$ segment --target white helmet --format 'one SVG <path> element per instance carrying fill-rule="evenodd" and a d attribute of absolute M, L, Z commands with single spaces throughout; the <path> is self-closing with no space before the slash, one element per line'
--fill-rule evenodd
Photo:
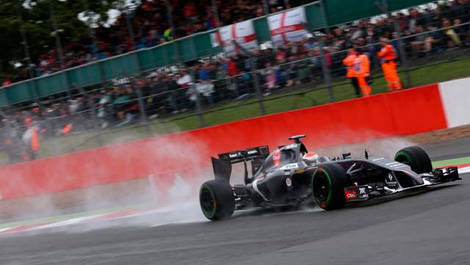
<path fill-rule="evenodd" d="M 311 164 L 318 163 L 319 155 L 315 152 L 307 152 L 302 158 L 307 164 Z"/>

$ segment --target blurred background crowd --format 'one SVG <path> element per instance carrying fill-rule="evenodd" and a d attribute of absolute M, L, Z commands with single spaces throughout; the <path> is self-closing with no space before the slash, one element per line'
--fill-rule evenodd
<path fill-rule="evenodd" d="M 94 61 L 145 48 L 149 48 L 182 37 L 216 28 L 217 24 L 212 6 L 211 0 L 193 1 L 170 0 L 171 10 L 168 10 L 168 6 L 166 1 L 143 0 L 132 12 L 121 12 L 109 27 L 102 25 L 94 29 L 94 41 L 86 31 L 75 41 L 64 43 L 63 50 L 63 62 L 61 62 L 58 50 L 54 48 L 39 54 L 34 62 L 35 67 L 34 76 L 41 76 Z M 246 0 L 217 0 L 217 4 L 221 26 L 231 24 L 304 4 L 312 1 L 306 0 L 292 0 L 288 1 L 278 0 L 265 1 L 261 0 L 250 1 Z M 4 76 L 4 85 L 30 78 L 27 68 L 20 68 L 16 74 Z M 128 33 L 132 30 L 132 36 Z"/>
<path fill-rule="evenodd" d="M 347 54 L 347 49 L 353 46 L 359 47 L 370 56 L 372 69 L 379 69 L 379 61 L 376 55 L 380 48 L 378 42 L 380 37 L 388 37 L 398 52 L 397 32 L 391 17 L 382 16 L 353 22 L 307 35 L 302 41 L 282 44 L 276 47 L 269 43 L 263 43 L 260 49 L 248 55 L 227 56 L 223 54 L 152 71 L 135 78 L 121 78 L 105 85 L 86 89 L 76 88 L 76 95 L 53 97 L 25 106 L 20 110 L 2 110 L 2 140 L 13 160 L 34 159 L 34 147 L 31 142 L 36 132 L 44 138 L 79 133 L 89 130 L 119 127 L 137 122 L 144 116 L 149 119 L 193 111 L 197 108 L 208 108 L 220 102 L 244 99 L 260 92 L 265 96 L 285 88 L 295 88 L 307 83 L 314 84 L 322 79 L 321 52 L 333 78 L 344 78 L 345 69 L 341 62 Z M 132 21 L 135 39 L 130 40 L 125 15 L 121 15 L 112 27 L 96 29 L 96 43 L 78 42 L 65 44 L 65 67 L 70 67 L 137 49 L 148 47 L 186 35 L 216 27 L 209 1 L 194 2 L 173 0 L 173 10 L 171 14 L 175 23 L 175 32 L 168 32 L 170 26 L 166 22 L 166 6 L 160 1 L 143 1 L 133 14 Z M 467 52 L 470 47 L 470 0 L 456 0 L 443 2 L 428 8 L 414 8 L 393 13 L 403 37 L 407 57 L 414 60 L 427 59 L 450 50 L 461 50 Z M 263 6 L 263 1 L 219 1 L 221 22 L 225 25 L 265 14 L 267 7 L 270 12 L 302 4 L 306 1 L 268 1 L 269 7 Z M 38 57 L 36 72 L 37 76 L 60 70 L 61 66 L 57 64 L 56 50 L 52 50 Z M 3 84 L 8 84 L 26 77 L 28 73 L 23 73 L 16 77 L 6 77 Z M 26 144 L 17 145 L 18 141 Z"/>

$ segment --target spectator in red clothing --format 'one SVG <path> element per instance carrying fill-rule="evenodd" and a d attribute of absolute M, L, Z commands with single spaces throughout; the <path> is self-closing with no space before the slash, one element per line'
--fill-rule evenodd
<path fill-rule="evenodd" d="M 327 67 L 330 68 L 332 67 L 333 61 L 331 54 L 328 48 L 324 48 L 325 62 Z"/>
<path fill-rule="evenodd" d="M 2 84 L 2 87 L 8 86 L 8 85 L 12 84 L 12 83 L 9 77 L 7 76 L 6 75 L 5 79 Z"/>
<path fill-rule="evenodd" d="M 232 77 L 236 76 L 240 74 L 237 64 L 232 58 L 229 58 L 228 61 L 227 68 L 227 72 L 228 76 Z"/>
<path fill-rule="evenodd" d="M 197 13 L 197 9 L 194 3 L 192 2 L 188 2 L 184 7 L 184 8 L 183 12 L 185 17 L 190 19 L 193 22 L 195 22 Z"/>
<path fill-rule="evenodd" d="M 152 11 L 153 9 L 153 2 L 145 1 L 144 0 L 141 6 L 142 9 L 146 11 Z"/>
<path fill-rule="evenodd" d="M 287 53 L 286 53 L 284 48 L 283 47 L 279 47 L 276 54 L 275 58 L 276 58 L 277 63 L 281 64 L 286 62 Z"/>

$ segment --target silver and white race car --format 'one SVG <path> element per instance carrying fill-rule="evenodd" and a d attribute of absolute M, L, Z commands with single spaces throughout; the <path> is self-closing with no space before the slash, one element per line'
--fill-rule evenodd
<path fill-rule="evenodd" d="M 407 147 L 397 152 L 394 160 L 381 157 L 369 157 L 366 150 L 363 158 L 351 158 L 351 153 L 346 153 L 339 157 L 331 157 L 320 156 L 313 152 L 309 152 L 301 140 L 305 135 L 300 135 L 288 138 L 294 142 L 278 148 L 270 154 L 268 146 L 261 146 L 219 154 L 217 158 L 212 158 L 212 162 L 215 178 L 202 184 L 199 195 L 201 209 L 206 218 L 213 220 L 218 220 L 231 216 L 234 211 L 250 207 L 272 207 L 297 206 L 309 200 L 325 210 L 331 210 L 341 208 L 348 204 L 359 202 L 403 192 L 420 189 L 439 184 L 459 180 L 457 167 L 439 168 L 433 169 L 430 158 L 424 150 L 417 146 Z M 236 163 L 244 163 L 244 185 L 230 185 L 232 165 Z"/>

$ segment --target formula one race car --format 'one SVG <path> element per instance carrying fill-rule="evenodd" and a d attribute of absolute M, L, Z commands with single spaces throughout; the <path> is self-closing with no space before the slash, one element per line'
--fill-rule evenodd
<path fill-rule="evenodd" d="M 369 157 L 366 150 L 364 158 L 351 158 L 351 153 L 345 153 L 340 157 L 328 158 L 309 151 L 301 141 L 304 135 L 289 137 L 294 143 L 280 147 L 270 154 L 268 146 L 262 146 L 220 154 L 212 160 L 215 179 L 202 184 L 199 195 L 201 209 L 206 218 L 213 220 L 218 220 L 231 216 L 235 210 L 253 207 L 297 206 L 308 200 L 312 200 L 320 207 L 326 210 L 331 210 L 341 208 L 350 203 L 364 201 L 393 194 L 427 187 L 433 185 L 460 180 L 457 167 L 439 168 L 433 170 L 430 158 L 424 150 L 417 146 L 407 147 L 397 152 L 394 161 L 383 157 Z M 232 166 L 236 163 L 244 163 L 244 185 L 230 185 Z M 248 173 L 249 165 L 251 163 L 251 174 Z"/>

